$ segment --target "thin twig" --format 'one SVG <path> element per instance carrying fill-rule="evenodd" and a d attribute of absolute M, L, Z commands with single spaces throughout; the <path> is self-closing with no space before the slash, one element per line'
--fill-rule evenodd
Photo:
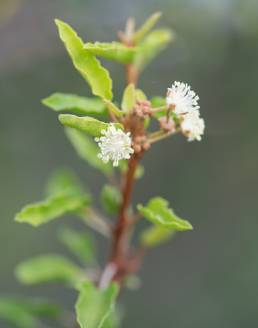
<path fill-rule="evenodd" d="M 112 111 L 108 108 L 108 111 L 110 119 L 112 122 L 118 122 L 117 118 Z"/>
<path fill-rule="evenodd" d="M 100 279 L 99 284 L 99 288 L 106 288 L 110 283 L 113 279 L 117 270 L 116 265 L 113 263 L 109 263 L 105 268 Z"/>
<path fill-rule="evenodd" d="M 164 131 L 157 131 L 159 132 L 154 132 L 154 133 L 149 135 L 148 140 L 150 143 L 151 144 L 155 143 L 166 138 L 175 133 L 175 131 L 166 132 Z"/>
<path fill-rule="evenodd" d="M 126 213 L 130 204 L 135 172 L 138 164 L 139 159 L 137 155 L 133 155 L 129 161 L 128 166 L 128 170 L 126 175 L 124 187 L 122 193 L 123 198 L 119 213 L 119 216 L 114 230 L 114 234 L 112 250 L 111 255 L 111 262 L 118 261 L 119 257 L 123 255 L 123 246 L 122 244 L 125 231 L 128 223 Z"/>
<path fill-rule="evenodd" d="M 110 282 L 115 280 L 121 283 L 123 279 L 131 269 L 131 264 L 129 257 L 130 251 L 128 246 L 129 240 L 129 235 L 132 230 L 132 226 L 128 218 L 128 210 L 130 206 L 136 169 L 139 161 L 142 155 L 142 151 L 141 153 L 134 153 L 128 162 L 128 168 L 126 173 L 121 175 L 121 184 L 122 200 L 116 224 L 113 229 L 112 244 L 110 256 L 100 278 L 99 285 L 102 288 L 107 286 Z M 134 24 L 133 20 L 128 20 L 125 33 L 120 32 L 119 37 L 126 47 L 134 46 L 133 36 L 134 32 Z M 139 72 L 137 68 L 134 64 L 130 63 L 125 66 L 127 84 L 132 84 L 136 85 L 139 77 Z M 143 120 L 140 124 L 140 133 L 143 130 Z M 135 130 L 135 127 L 129 125 L 129 130 Z M 134 131 L 133 137 L 137 136 L 137 132 Z M 130 123 L 130 114 L 128 114 L 129 121 Z"/>

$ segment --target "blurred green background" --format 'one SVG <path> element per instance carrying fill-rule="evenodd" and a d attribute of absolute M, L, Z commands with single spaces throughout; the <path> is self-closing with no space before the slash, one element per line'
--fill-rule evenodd
<path fill-rule="evenodd" d="M 258 226 L 257 222 L 258 204 L 258 131 L 257 127 L 258 113 L 258 0 L 133 0 L 129 1 L 107 0 L 0 0 L 0 105 L 1 109 L 0 130 L 0 193 L 1 197 L 0 216 L 0 294 L 47 295 L 53 300 L 62 301 L 68 306 L 73 304 L 76 295 L 57 286 L 25 288 L 16 283 L 12 270 L 18 262 L 32 255 L 53 251 L 64 252 L 56 240 L 56 232 L 62 221 L 58 221 L 36 229 L 12 222 L 14 215 L 24 204 L 41 199 L 44 183 L 51 172 L 61 166 L 69 166 L 75 169 L 96 196 L 103 181 L 98 173 L 79 160 L 65 137 L 55 114 L 41 105 L 40 100 L 55 91 L 72 92 L 83 95 L 91 95 L 88 87 L 74 69 L 57 35 L 53 20 L 56 16 L 70 23 L 86 41 L 106 41 L 114 39 L 117 30 L 122 28 L 127 16 L 134 16 L 139 24 L 153 12 L 159 10 L 163 11 L 162 25 L 171 27 L 176 31 L 177 39 L 144 73 L 139 85 L 150 96 L 163 94 L 174 80 L 189 82 L 200 96 L 201 111 L 207 126 L 203 142 L 187 143 L 183 137 L 175 137 L 154 146 L 145 158 L 146 174 L 136 187 L 135 201 L 145 201 L 150 197 L 159 194 L 170 200 L 172 207 L 183 217 L 190 220 L 196 229 L 192 232 L 179 234 L 174 241 L 153 251 L 146 259 L 141 275 L 145 279 L 139 292 L 125 292 L 123 302 L 126 306 L 126 315 L 123 327 L 229 328 L 258 327 Z M 107 63 L 115 82 L 115 92 L 120 97 L 124 84 L 122 67 Z M 100 240 L 100 249 L 104 256 L 105 243 Z M 64 222 L 70 223 L 72 218 L 65 218 Z"/>

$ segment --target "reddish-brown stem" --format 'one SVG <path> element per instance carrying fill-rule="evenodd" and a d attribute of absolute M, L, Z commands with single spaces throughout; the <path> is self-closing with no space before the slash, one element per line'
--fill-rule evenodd
<path fill-rule="evenodd" d="M 114 238 L 113 239 L 113 243 L 110 261 L 114 262 L 118 261 L 123 257 L 124 253 L 124 249 L 123 240 L 128 223 L 127 216 L 127 211 L 130 204 L 134 180 L 134 176 L 137 166 L 139 160 L 137 155 L 134 155 L 129 161 L 128 166 L 128 170 L 126 174 L 124 186 L 122 192 L 123 198 L 119 213 L 117 225 L 115 226 L 113 234 Z"/>
<path fill-rule="evenodd" d="M 128 240 L 132 225 L 129 219 L 128 210 L 130 206 L 133 187 L 135 174 L 138 163 L 142 155 L 142 152 L 138 153 L 134 153 L 128 162 L 128 167 L 127 171 L 122 179 L 122 200 L 117 221 L 113 229 L 111 253 L 108 262 L 105 267 L 99 282 L 99 287 L 105 287 L 112 281 L 116 281 L 121 284 L 126 274 L 133 271 L 139 267 L 139 261 L 136 257 L 132 258 L 130 253 L 130 249 L 128 249 Z M 125 66 L 127 84 L 132 84 L 136 85 L 139 77 L 139 73 L 133 62 Z M 134 30 L 133 22 L 129 20 L 126 29 L 126 33 L 120 33 L 119 35 L 122 42 L 129 47 L 134 45 L 132 41 L 133 30 Z M 134 126 L 134 120 L 132 116 L 128 116 L 129 122 L 127 129 L 130 131 L 133 137 L 138 136 L 134 129 L 138 130 L 136 126 Z M 142 129 L 140 126 L 139 132 L 141 135 Z"/>
<path fill-rule="evenodd" d="M 132 83 L 136 85 L 139 77 L 139 73 L 137 67 L 136 69 L 135 65 L 131 64 L 127 64 L 126 66 L 126 70 L 127 84 L 131 84 Z"/>
<path fill-rule="evenodd" d="M 129 253 L 127 250 L 127 235 L 130 230 L 130 223 L 128 219 L 127 212 L 130 205 L 132 192 L 133 188 L 134 178 L 135 173 L 140 157 L 136 154 L 131 157 L 128 163 L 128 169 L 126 173 L 124 183 L 122 189 L 122 201 L 116 225 L 113 229 L 111 254 L 108 262 L 106 265 L 99 282 L 99 286 L 102 288 L 107 286 L 110 282 L 114 280 L 118 282 L 118 283 L 122 283 L 123 279 L 127 273 L 131 270 L 131 266 L 132 262 L 129 258 Z"/>

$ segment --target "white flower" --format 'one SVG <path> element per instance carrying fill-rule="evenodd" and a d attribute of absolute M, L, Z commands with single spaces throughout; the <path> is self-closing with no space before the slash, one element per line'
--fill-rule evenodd
<path fill-rule="evenodd" d="M 201 136 L 203 135 L 205 127 L 205 124 L 203 119 L 199 117 L 199 112 L 200 111 L 196 110 L 190 112 L 185 115 L 182 115 L 182 119 L 181 126 L 182 132 L 188 137 L 188 141 L 198 140 L 199 141 L 201 140 Z"/>
<path fill-rule="evenodd" d="M 174 82 L 174 83 L 170 89 L 169 87 L 167 93 L 166 102 L 167 106 L 173 108 L 175 113 L 178 114 L 184 114 L 192 111 L 193 110 L 197 110 L 200 108 L 198 104 L 199 97 L 196 94 L 190 87 L 188 84 L 179 82 Z"/>
<path fill-rule="evenodd" d="M 129 159 L 134 151 L 132 147 L 132 140 L 129 132 L 125 133 L 121 129 L 117 129 L 112 122 L 107 129 L 101 131 L 102 136 L 99 138 L 95 138 L 95 140 L 98 144 L 101 152 L 98 155 L 99 159 L 100 157 L 106 164 L 109 160 L 113 161 L 113 166 L 118 166 L 119 161 L 123 159 Z"/>

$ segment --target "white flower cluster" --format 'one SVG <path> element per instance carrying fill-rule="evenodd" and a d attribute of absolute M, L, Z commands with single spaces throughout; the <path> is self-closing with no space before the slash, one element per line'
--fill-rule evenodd
<path fill-rule="evenodd" d="M 183 133 L 188 137 L 188 141 L 196 140 L 200 141 L 202 136 L 204 132 L 205 125 L 204 121 L 200 116 L 199 108 L 198 102 L 199 98 L 193 90 L 191 90 L 190 86 L 184 83 L 179 82 L 175 82 L 170 89 L 169 87 L 167 93 L 166 102 L 167 106 L 173 109 L 176 114 L 180 116 L 181 122 L 181 128 Z"/>
<path fill-rule="evenodd" d="M 120 160 L 125 159 L 129 159 L 134 151 L 132 147 L 132 140 L 129 132 L 125 133 L 121 129 L 117 129 L 112 122 L 107 129 L 101 131 L 102 136 L 99 138 L 95 138 L 95 140 L 98 144 L 100 148 L 100 152 L 97 156 L 101 159 L 106 163 L 110 160 L 113 161 L 113 166 L 118 166 Z"/>

